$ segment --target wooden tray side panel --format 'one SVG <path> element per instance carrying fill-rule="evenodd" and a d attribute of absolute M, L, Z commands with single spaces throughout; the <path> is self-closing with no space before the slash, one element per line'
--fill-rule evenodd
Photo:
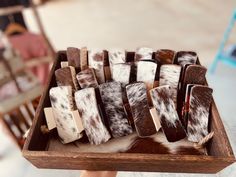
<path fill-rule="evenodd" d="M 101 171 L 105 170 L 116 171 L 137 171 L 160 172 L 166 172 L 189 173 L 216 173 L 232 163 L 232 159 L 228 159 L 220 158 L 215 159 L 210 157 L 204 156 L 202 158 L 197 156 L 184 156 L 158 155 L 154 156 L 149 154 L 129 154 L 125 153 L 121 154 L 91 154 L 82 154 L 72 155 L 69 153 L 61 153 L 54 156 L 49 153 L 45 153 L 38 158 L 38 154 L 31 154 L 26 155 L 26 158 L 32 162 L 36 167 L 43 168 L 61 169 L 82 170 L 95 170 Z"/>
<path fill-rule="evenodd" d="M 215 103 L 213 99 L 213 103 L 210 112 L 210 128 L 213 132 L 214 130 L 214 135 L 212 139 L 208 144 L 208 149 L 209 155 L 213 156 L 224 157 L 234 157 L 234 154 L 228 138 L 223 124 L 219 114 Z"/>

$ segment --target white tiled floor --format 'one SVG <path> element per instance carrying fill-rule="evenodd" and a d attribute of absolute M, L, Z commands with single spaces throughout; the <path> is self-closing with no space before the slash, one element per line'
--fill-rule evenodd
<path fill-rule="evenodd" d="M 120 47 L 129 49 L 133 49 L 138 46 L 145 45 L 155 48 L 170 48 L 178 50 L 182 50 L 193 49 L 197 51 L 204 65 L 208 65 L 213 59 L 222 36 L 228 22 L 232 10 L 236 3 L 236 1 L 205 0 L 193 1 L 186 0 L 182 1 L 175 0 L 166 2 L 159 0 L 142 1 L 140 0 L 122 0 L 118 1 L 112 0 L 58 0 L 47 4 L 46 6 L 40 7 L 41 16 L 47 32 L 54 46 L 58 49 L 64 49 L 68 46 L 83 46 L 105 48 Z M 236 70 L 220 64 L 217 72 L 213 75 L 208 75 L 209 84 L 214 88 L 214 96 L 235 153 L 236 151 L 236 120 L 234 116 L 236 113 L 235 105 L 236 95 Z M 75 177 L 79 176 L 79 171 L 57 170 L 41 170 L 34 167 L 22 157 L 18 149 L 0 132 L 0 177 L 41 177 L 45 176 L 50 177 Z M 151 177 L 173 177 L 191 176 L 198 177 L 208 176 L 231 177 L 236 177 L 236 164 L 215 175 L 181 174 L 151 173 L 127 172 L 119 172 L 118 177 L 140 177 L 144 176 Z M 35 29 L 30 12 L 26 11 L 27 20 L 33 30 Z"/>

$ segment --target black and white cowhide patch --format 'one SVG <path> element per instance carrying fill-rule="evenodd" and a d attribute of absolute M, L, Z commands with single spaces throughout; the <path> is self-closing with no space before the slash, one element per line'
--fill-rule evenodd
<path fill-rule="evenodd" d="M 49 95 L 51 103 L 52 108 L 53 108 L 65 111 L 70 111 L 74 110 L 75 107 L 73 101 L 72 91 L 72 87 L 70 86 L 59 86 L 57 87 L 52 87 L 49 92 Z"/>
<path fill-rule="evenodd" d="M 72 87 L 70 86 L 61 86 L 59 87 L 54 87 L 50 89 L 49 94 L 50 99 L 53 111 L 53 113 L 58 133 L 62 143 L 69 143 L 79 139 L 82 137 L 81 130 L 76 124 L 76 122 L 75 118 L 72 113 L 74 109 L 72 93 Z"/>
<path fill-rule="evenodd" d="M 104 107 L 108 121 L 113 137 L 118 137 L 125 136 L 132 133 L 132 128 L 130 124 L 129 123 L 124 110 L 124 107 L 122 99 L 122 91 L 121 84 L 118 82 L 110 82 L 99 85 L 99 89 L 101 97 Z"/>

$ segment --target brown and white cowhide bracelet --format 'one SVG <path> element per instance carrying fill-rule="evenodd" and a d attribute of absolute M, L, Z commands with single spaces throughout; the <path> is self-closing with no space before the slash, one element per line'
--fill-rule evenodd
<path fill-rule="evenodd" d="M 85 131 L 90 143 L 95 145 L 103 143 L 109 140 L 111 137 L 107 129 L 103 123 L 98 109 L 96 97 L 95 93 L 95 89 L 91 87 L 92 88 L 86 88 L 75 92 L 75 101 L 82 120 Z"/>
<path fill-rule="evenodd" d="M 166 64 L 173 64 L 174 61 L 175 51 L 168 49 L 160 49 L 156 51 L 155 54 L 155 61 L 158 65 L 157 67 L 156 76 L 155 80 L 158 80 L 159 82 L 160 73 L 160 69 L 161 65 Z"/>
<path fill-rule="evenodd" d="M 133 117 L 135 126 L 138 136 L 142 137 L 146 137 L 152 135 L 156 133 L 156 129 L 150 113 L 149 111 L 149 107 L 147 99 L 147 91 L 145 83 L 141 82 L 136 82 L 138 83 L 133 83 L 126 86 L 126 91 L 129 103 Z"/>
<path fill-rule="evenodd" d="M 78 48 L 72 47 L 68 47 L 66 52 L 67 56 L 67 58 L 69 66 L 72 66 L 76 68 L 80 68 L 80 50 Z"/>
<path fill-rule="evenodd" d="M 183 92 L 184 93 L 186 92 L 186 88 L 188 84 L 195 84 L 204 85 L 205 83 L 205 77 L 207 70 L 204 66 L 198 65 L 188 65 L 185 70 L 184 73 L 183 80 L 181 82 L 181 89 Z"/>
<path fill-rule="evenodd" d="M 182 66 L 183 67 L 188 64 L 195 64 L 197 63 L 197 59 L 198 57 L 196 53 L 197 52 L 187 51 L 180 51 L 176 53 L 175 59 L 174 63 Z"/>
<path fill-rule="evenodd" d="M 116 81 L 121 83 L 122 87 L 125 87 L 125 85 L 129 84 L 130 80 L 131 70 L 131 64 L 125 63 L 121 63 L 119 64 L 114 64 L 112 68 L 112 77 L 113 81 Z"/>
<path fill-rule="evenodd" d="M 122 49 L 111 49 L 111 51 L 110 49 L 108 53 L 109 55 L 109 63 L 111 67 L 113 64 L 124 63 L 126 62 L 126 51 Z"/>
<path fill-rule="evenodd" d="M 83 70 L 76 75 L 77 80 L 79 84 L 82 89 L 85 88 L 92 87 L 96 88 L 98 85 L 98 83 L 95 75 L 94 70 L 93 68 L 88 68 L 84 70 Z"/>
<path fill-rule="evenodd" d="M 90 68 L 94 68 L 96 77 L 98 81 L 99 84 L 104 83 L 105 83 L 105 79 L 104 66 L 104 61 L 105 63 L 104 59 L 105 55 L 104 57 L 104 51 L 102 50 L 92 50 L 88 51 L 88 60 L 89 66 Z"/>
<path fill-rule="evenodd" d="M 188 120 L 187 129 L 188 140 L 194 142 L 198 142 L 209 133 L 208 130 L 209 114 L 210 108 L 212 101 L 212 94 L 213 90 L 210 88 L 206 86 L 196 85 L 192 86 L 190 93 L 189 104 Z"/>
<path fill-rule="evenodd" d="M 115 138 L 128 135 L 132 133 L 132 128 L 128 121 L 127 117 L 126 116 L 122 99 L 122 91 L 121 84 L 118 82 L 110 82 L 99 85 L 99 89 L 101 97 L 104 107 L 106 115 L 108 120 L 109 126 L 113 136 Z"/>
<path fill-rule="evenodd" d="M 151 96 L 153 104 L 157 111 L 158 116 L 160 119 L 161 125 L 164 132 L 168 140 L 168 141 L 172 142 L 177 141 L 186 137 L 186 133 L 182 124 L 180 120 L 177 112 L 175 109 L 175 107 L 172 96 L 172 89 L 170 86 L 166 85 L 164 86 L 157 87 L 151 90 L 150 91 Z"/>
<path fill-rule="evenodd" d="M 153 88 L 154 80 L 155 82 L 155 77 L 156 73 L 157 65 L 155 62 L 147 61 L 138 61 L 137 64 L 137 81 L 140 81 L 145 83 L 148 89 L 148 90 L 152 88 Z"/>
<path fill-rule="evenodd" d="M 185 99 L 187 89 L 187 85 L 191 84 L 195 84 L 204 85 L 205 83 L 205 76 L 207 69 L 204 67 L 200 65 L 188 65 L 182 69 L 184 69 L 185 70 L 181 72 L 185 74 L 183 74 L 183 78 L 181 81 L 181 88 L 178 94 L 178 107 L 179 115 L 183 114 L 181 112 L 183 109 L 183 107 L 185 103 L 184 97 Z M 184 119 L 184 116 L 183 118 L 183 122 L 185 125 L 186 128 L 187 123 Z"/>
<path fill-rule="evenodd" d="M 153 60 L 152 58 L 153 52 L 154 52 L 152 48 L 144 47 L 139 47 L 141 48 L 137 48 L 135 54 L 134 61 L 136 62 L 142 60 Z"/>
<path fill-rule="evenodd" d="M 181 68 L 179 65 L 169 64 L 164 64 L 166 65 L 162 65 L 160 69 L 160 73 L 159 84 L 160 86 L 167 85 L 171 86 L 171 92 L 172 98 L 175 104 L 175 107 L 177 107 L 177 94 L 179 83 L 180 78 Z"/>
<path fill-rule="evenodd" d="M 68 143 L 72 142 L 81 138 L 82 136 L 81 132 L 83 131 L 83 127 L 79 117 L 76 116 L 75 108 L 72 95 L 72 87 L 70 86 L 60 86 L 58 87 L 54 87 L 50 89 L 49 94 L 50 99 L 54 117 L 58 133 L 62 143 Z"/>
<path fill-rule="evenodd" d="M 74 67 L 70 66 L 68 67 L 66 67 L 58 69 L 55 71 L 55 75 L 58 87 L 59 86 L 71 86 L 74 91 L 77 90 L 78 90 L 78 84 L 76 78 L 76 72 Z"/>
<path fill-rule="evenodd" d="M 163 64 L 173 64 L 174 61 L 175 51 L 168 49 L 159 49 L 161 50 L 157 50 L 155 54 L 155 59 L 158 63 Z"/>
<path fill-rule="evenodd" d="M 114 64 L 126 63 L 126 51 L 122 49 L 111 49 L 111 51 L 110 49 L 108 53 L 109 57 L 109 64 L 111 71 L 112 74 L 112 68 Z"/>

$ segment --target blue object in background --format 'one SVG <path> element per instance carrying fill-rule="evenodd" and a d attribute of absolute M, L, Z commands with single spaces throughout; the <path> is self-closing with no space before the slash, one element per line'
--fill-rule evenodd
<path fill-rule="evenodd" d="M 231 31 L 234 26 L 234 24 L 236 20 L 236 8 L 233 13 L 232 17 L 228 26 L 224 34 L 223 39 L 221 43 L 215 58 L 210 68 L 210 72 L 213 73 L 215 72 L 218 62 L 220 61 L 231 66 L 236 67 L 236 60 L 234 56 L 233 55 L 232 56 L 233 52 L 226 52 L 224 49 L 226 43 L 229 37 Z M 235 48 L 234 46 L 233 48 Z"/>

